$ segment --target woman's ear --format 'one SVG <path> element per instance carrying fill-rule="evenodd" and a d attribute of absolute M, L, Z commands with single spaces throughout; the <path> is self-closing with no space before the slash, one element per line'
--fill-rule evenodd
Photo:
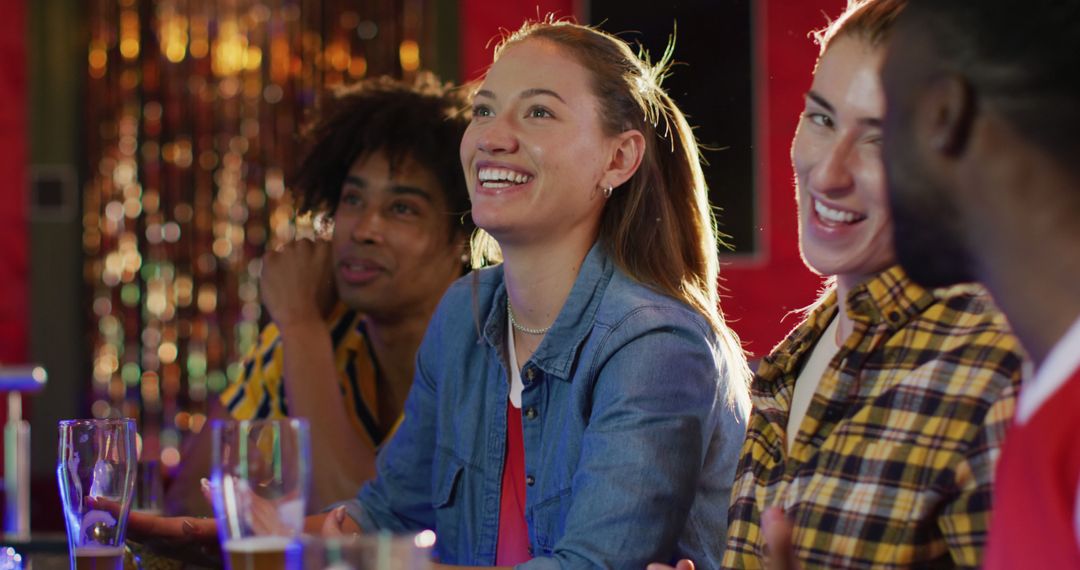
<path fill-rule="evenodd" d="M 612 153 L 601 179 L 601 187 L 618 187 L 630 179 L 639 167 L 643 158 L 645 149 L 645 138 L 640 131 L 633 129 L 616 135 L 612 149 Z"/>

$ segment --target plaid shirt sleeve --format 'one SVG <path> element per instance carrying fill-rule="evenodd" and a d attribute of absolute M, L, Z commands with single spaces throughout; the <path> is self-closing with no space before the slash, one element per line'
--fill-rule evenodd
<path fill-rule="evenodd" d="M 946 506 L 938 518 L 938 523 L 943 536 L 948 544 L 950 554 L 957 566 L 975 568 L 980 566 L 983 558 L 983 549 L 987 539 L 993 489 L 993 474 L 1008 426 L 1012 423 L 1017 395 L 1016 385 L 1011 383 L 1002 391 L 1002 397 L 990 407 L 962 462 L 956 468 L 960 491 Z"/>
<path fill-rule="evenodd" d="M 1005 430 L 1013 415 L 1022 359 L 1018 343 L 984 292 L 967 289 L 933 292 L 915 286 L 897 266 L 880 274 L 850 294 L 842 307 L 854 321 L 854 331 L 828 365 L 790 451 L 785 434 L 792 390 L 802 364 L 839 308 L 833 293 L 762 364 L 752 386 L 753 410 L 735 481 L 730 512 L 724 568 L 762 567 L 766 556 L 759 525 L 761 511 L 773 506 L 782 507 L 793 524 L 793 548 L 805 568 L 978 567 L 987 533 L 993 471 Z"/>

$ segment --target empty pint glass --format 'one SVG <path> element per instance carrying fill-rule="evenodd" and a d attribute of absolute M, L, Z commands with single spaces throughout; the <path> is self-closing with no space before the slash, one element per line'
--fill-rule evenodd
<path fill-rule="evenodd" d="M 125 529 L 133 495 L 137 464 L 135 422 L 130 419 L 101 419 L 97 420 L 66 420 L 59 423 L 59 454 L 57 472 L 67 530 L 71 568 L 81 570 L 121 570 L 123 565 Z"/>
<path fill-rule="evenodd" d="M 232 570 L 263 570 L 286 569 L 288 560 L 297 559 L 298 538 L 302 530 L 310 477 L 309 432 L 306 421 L 298 419 L 279 420 L 221 421 L 213 422 L 213 465 L 211 475 L 211 487 L 223 554 L 228 568 Z"/>

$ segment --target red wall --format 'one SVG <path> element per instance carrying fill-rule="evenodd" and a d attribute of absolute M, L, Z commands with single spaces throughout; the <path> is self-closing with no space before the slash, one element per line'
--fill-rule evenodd
<path fill-rule="evenodd" d="M 27 17 L 25 0 L 1 0 L 0 6 L 3 16 L 0 20 L 0 365 L 7 363 L 23 363 L 27 357 L 28 341 L 28 230 L 26 217 L 27 161 L 27 107 L 26 36 Z"/>
<path fill-rule="evenodd" d="M 501 30 L 514 31 L 527 20 L 543 17 L 550 13 L 558 17 L 577 17 L 575 0 L 461 0 L 459 19 L 461 23 L 460 45 L 462 80 L 471 80 L 480 77 L 492 60 L 493 50 L 499 39 Z"/>

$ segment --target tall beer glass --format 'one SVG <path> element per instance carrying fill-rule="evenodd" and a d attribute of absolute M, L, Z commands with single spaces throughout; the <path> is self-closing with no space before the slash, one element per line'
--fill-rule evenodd
<path fill-rule="evenodd" d="M 211 488 L 222 548 L 227 567 L 231 570 L 285 570 L 287 556 L 295 559 L 294 552 L 299 547 L 296 540 L 302 530 L 310 476 L 309 428 L 306 421 L 298 419 L 278 420 L 218 421 L 213 422 L 213 466 L 211 474 Z"/>
<path fill-rule="evenodd" d="M 59 423 L 59 454 L 57 472 L 67 530 L 71 568 L 79 570 L 122 570 L 125 531 L 132 500 L 137 464 L 135 422 L 130 419 L 102 419 L 98 420 L 66 420 Z"/>

